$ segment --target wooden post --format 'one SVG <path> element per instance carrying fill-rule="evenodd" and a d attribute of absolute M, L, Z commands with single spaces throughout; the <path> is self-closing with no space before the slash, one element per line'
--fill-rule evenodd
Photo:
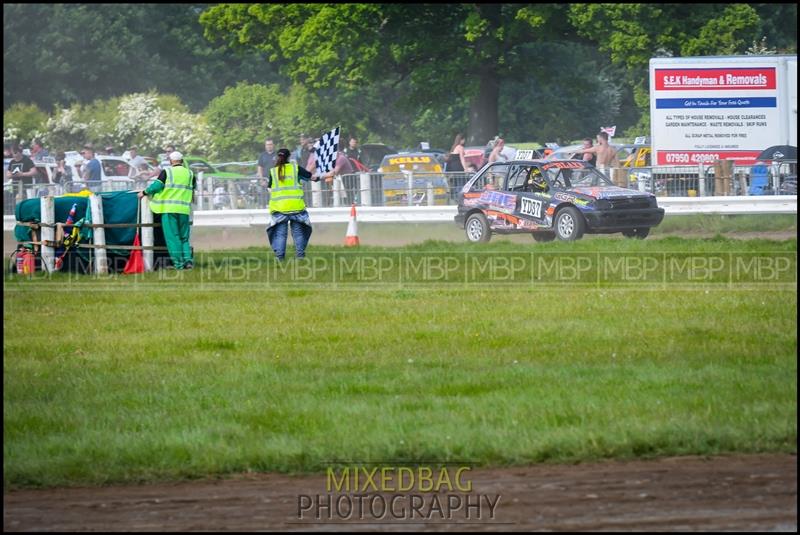
<path fill-rule="evenodd" d="M 93 240 L 95 245 L 100 247 L 95 249 L 95 273 L 100 274 L 108 274 L 108 269 L 107 252 L 105 248 L 105 229 L 101 227 L 94 227 Z M 102 198 L 93 193 L 89 198 L 92 222 L 94 224 L 104 224 L 104 220 L 102 202 Z"/>
<path fill-rule="evenodd" d="M 740 170 L 737 174 L 739 181 L 739 195 L 746 196 L 748 193 L 747 179 L 744 172 Z"/>
<path fill-rule="evenodd" d="M 412 171 L 405 171 L 404 169 L 403 173 L 405 173 L 407 177 L 407 202 L 408 206 L 413 206 L 413 201 L 414 193 L 413 189 L 414 185 L 414 176 Z"/>
<path fill-rule="evenodd" d="M 626 188 L 628 187 L 627 172 L 627 168 L 610 168 L 612 179 L 613 184 L 619 187 Z"/>
<path fill-rule="evenodd" d="M 149 206 L 149 196 L 144 196 L 140 201 L 140 224 L 153 224 L 153 214 Z M 143 226 L 141 229 L 142 247 L 154 246 L 154 228 L 151 226 Z M 143 249 L 143 259 L 145 272 L 149 272 L 153 271 L 154 257 L 154 251 L 151 249 Z"/>
<path fill-rule="evenodd" d="M 434 190 L 433 185 L 431 180 L 427 181 L 427 186 L 426 193 L 428 198 L 427 199 L 427 205 L 430 206 L 434 206 L 435 197 L 434 194 Z"/>
<path fill-rule="evenodd" d="M 371 206 L 371 185 L 370 174 L 366 172 L 362 172 L 360 175 L 360 202 L 362 206 Z"/>
<path fill-rule="evenodd" d="M 733 162 L 730 160 L 715 160 L 714 164 L 715 176 L 715 196 L 725 196 L 730 195 L 730 188 L 731 186 Z"/>
<path fill-rule="evenodd" d="M 41 218 L 41 238 L 42 242 L 41 251 L 41 257 L 44 268 L 47 273 L 53 273 L 55 266 L 55 249 L 51 246 L 43 244 L 46 241 L 55 241 L 55 227 L 50 225 L 55 225 L 55 208 L 54 197 L 50 196 L 40 198 Z"/>

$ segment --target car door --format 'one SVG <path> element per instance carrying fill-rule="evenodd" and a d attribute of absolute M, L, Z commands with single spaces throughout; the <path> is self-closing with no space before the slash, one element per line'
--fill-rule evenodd
<path fill-rule="evenodd" d="M 540 168 L 535 164 L 527 163 L 513 164 L 508 175 L 507 189 L 508 193 L 516 195 L 517 199 L 515 213 L 520 219 L 538 226 L 546 225 L 546 210 L 552 198 L 552 188 L 543 177 Z"/>

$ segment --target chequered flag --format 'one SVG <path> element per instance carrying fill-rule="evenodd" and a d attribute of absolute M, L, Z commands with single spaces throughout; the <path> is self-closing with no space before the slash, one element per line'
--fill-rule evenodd
<path fill-rule="evenodd" d="M 339 143 L 340 127 L 337 127 L 322 135 L 320 139 L 314 145 L 316 157 L 316 165 L 322 174 L 330 172 L 333 168 L 336 162 Z"/>

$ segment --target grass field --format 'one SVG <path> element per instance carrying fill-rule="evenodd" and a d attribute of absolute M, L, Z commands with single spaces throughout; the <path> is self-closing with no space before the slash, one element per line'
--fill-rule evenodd
<path fill-rule="evenodd" d="M 600 238 L 573 243 L 525 244 L 499 241 L 477 247 L 462 243 L 432 242 L 401 248 L 363 248 L 357 253 L 330 246 L 311 247 L 305 263 L 289 262 L 287 266 L 325 265 L 310 278 L 280 271 L 263 248 L 198 256 L 200 268 L 186 274 L 163 272 L 127 278 L 58 275 L 49 280 L 7 280 L 4 289 L 4 479 L 5 488 L 167 480 L 249 471 L 318 471 L 334 460 L 436 460 L 498 465 L 731 452 L 796 452 L 797 388 L 796 241 L 718 239 L 617 240 Z M 654 258 L 656 276 L 620 280 L 618 272 L 598 274 L 604 263 L 594 263 L 575 283 L 537 265 L 538 258 L 578 258 L 582 255 L 597 262 L 602 255 Z M 771 270 L 732 278 L 734 265 L 663 279 L 668 260 L 692 255 L 732 262 L 734 257 L 787 258 L 791 268 L 770 279 Z M 403 265 L 401 259 L 422 257 L 461 261 L 454 273 L 431 279 L 417 264 Z M 352 274 L 354 257 L 397 259 L 377 280 Z M 482 255 L 520 266 L 519 273 L 488 271 L 469 262 Z M 238 259 L 244 265 L 256 258 L 253 269 L 222 269 Z"/>

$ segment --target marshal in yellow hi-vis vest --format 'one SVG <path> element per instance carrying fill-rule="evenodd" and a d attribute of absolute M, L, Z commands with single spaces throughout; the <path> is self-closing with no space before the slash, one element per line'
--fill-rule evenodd
<path fill-rule="evenodd" d="M 283 179 L 278 181 L 278 168 L 274 167 L 270 170 L 271 182 L 269 208 L 270 212 L 292 213 L 301 211 L 305 209 L 304 192 L 299 182 L 297 163 L 288 163 L 283 165 Z"/>
<path fill-rule="evenodd" d="M 189 215 L 191 211 L 192 196 L 193 190 L 192 184 L 193 180 L 193 172 L 182 166 L 173 166 L 165 168 L 166 176 L 166 180 L 164 185 L 164 189 L 154 195 L 150 203 L 151 210 L 155 213 L 176 213 Z"/>

